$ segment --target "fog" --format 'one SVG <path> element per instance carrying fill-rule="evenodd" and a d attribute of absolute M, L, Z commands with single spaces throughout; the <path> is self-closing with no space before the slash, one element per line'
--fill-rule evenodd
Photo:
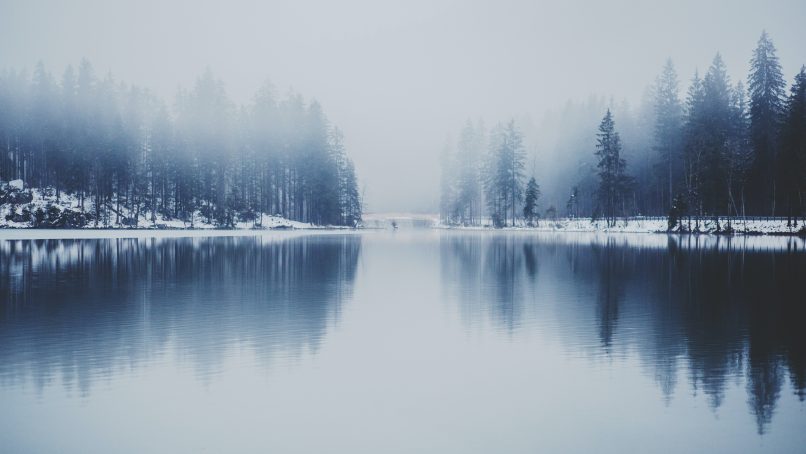
<path fill-rule="evenodd" d="M 717 50 L 721 52 L 733 81 L 744 80 L 752 49 L 764 28 L 775 42 L 787 82 L 806 61 L 806 3 L 801 0 L 761 1 L 595 2 L 564 2 L 415 0 L 397 2 L 304 0 L 263 2 L 157 1 L 1 1 L 0 6 L 0 68 L 32 69 L 39 59 L 55 74 L 87 57 L 100 75 L 110 71 L 119 80 L 148 87 L 167 100 L 173 100 L 179 86 L 188 87 L 209 67 L 225 84 L 229 97 L 245 104 L 268 78 L 282 94 L 291 88 L 321 103 L 331 121 L 344 131 L 346 148 L 354 159 L 368 211 L 436 211 L 439 203 L 439 155 L 447 140 L 454 140 L 467 119 L 483 119 L 488 125 L 514 117 L 526 133 L 529 152 L 543 157 L 560 156 L 563 127 L 580 128 L 578 120 L 566 126 L 560 117 L 569 100 L 586 105 L 613 104 L 637 106 L 668 57 L 675 61 L 683 94 L 693 71 L 706 69 Z M 594 134 L 598 119 L 594 115 L 586 133 Z"/>

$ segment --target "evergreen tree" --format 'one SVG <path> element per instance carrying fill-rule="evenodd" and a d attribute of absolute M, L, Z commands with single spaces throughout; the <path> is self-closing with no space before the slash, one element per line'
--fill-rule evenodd
<path fill-rule="evenodd" d="M 457 166 L 456 173 L 456 212 L 460 223 L 465 224 L 475 224 L 479 215 L 481 201 L 480 196 L 480 178 L 479 174 L 480 168 L 479 160 L 480 160 L 483 136 L 483 132 L 478 130 L 469 119 L 465 125 L 460 136 L 455 162 Z"/>
<path fill-rule="evenodd" d="M 330 145 L 335 162 L 338 176 L 338 187 L 337 191 L 339 208 L 340 224 L 350 226 L 356 226 L 361 220 L 361 204 L 355 172 L 354 165 L 351 159 L 347 157 L 343 143 L 343 135 L 340 129 L 334 128 L 331 133 Z"/>
<path fill-rule="evenodd" d="M 615 122 L 609 108 L 600 124 L 597 136 L 596 155 L 598 159 L 598 174 L 600 179 L 598 193 L 600 210 L 610 225 L 614 225 L 617 214 L 625 212 L 625 196 L 631 181 L 626 172 L 626 162 L 621 156 L 622 147 L 619 135 L 615 130 Z"/>
<path fill-rule="evenodd" d="M 766 209 L 775 216 L 777 156 L 777 138 L 784 107 L 786 86 L 774 44 L 764 30 L 750 61 L 750 71 L 748 82 L 751 127 L 750 136 L 754 154 L 754 181 L 758 192 L 754 198 L 756 210 Z"/>
<path fill-rule="evenodd" d="M 745 191 L 748 175 L 752 161 L 752 155 L 749 142 L 749 117 L 743 84 L 738 82 L 732 92 L 730 125 L 727 140 L 727 157 L 726 162 L 727 176 L 728 201 L 730 208 L 729 213 L 737 216 L 745 214 Z"/>
<path fill-rule="evenodd" d="M 676 191 L 675 184 L 678 179 L 681 148 L 682 108 L 679 98 L 679 88 L 677 74 L 671 59 L 668 59 L 661 73 L 656 80 L 654 94 L 654 112 L 655 116 L 654 129 L 654 146 L 664 170 L 663 174 L 668 190 L 664 212 L 669 210 Z"/>
<path fill-rule="evenodd" d="M 511 221 L 514 226 L 516 219 L 516 205 L 522 200 L 523 192 L 522 182 L 524 177 L 525 155 L 522 132 L 515 126 L 513 119 L 507 125 L 498 127 L 498 134 L 491 150 L 492 167 L 491 195 L 496 208 L 492 213 L 503 225 L 507 224 L 507 217 L 511 215 Z"/>
<path fill-rule="evenodd" d="M 502 227 L 506 221 L 506 196 L 505 191 L 499 180 L 500 175 L 499 168 L 501 164 L 501 151 L 506 145 L 506 140 L 503 126 L 499 123 L 491 130 L 488 144 L 488 148 L 483 161 L 481 174 L 484 191 L 484 196 L 490 218 L 494 227 Z"/>
<path fill-rule="evenodd" d="M 701 210 L 700 194 L 702 177 L 702 158 L 707 132 L 707 126 L 704 120 L 705 115 L 704 102 L 704 87 L 703 80 L 699 77 L 699 73 L 695 72 L 688 91 L 686 103 L 686 116 L 684 126 L 684 163 L 685 203 L 676 203 L 677 208 L 686 206 L 686 212 L 681 214 L 691 214 L 689 210 L 694 209 L 698 216 Z"/>
<path fill-rule="evenodd" d="M 540 194 L 539 186 L 534 177 L 531 177 L 527 183 L 524 197 L 525 203 L 523 210 L 523 216 L 529 226 L 533 226 L 538 215 L 538 211 L 537 207 Z"/>
<path fill-rule="evenodd" d="M 728 75 L 720 54 L 717 53 L 703 81 L 703 109 L 700 121 L 704 128 L 704 136 L 702 158 L 701 198 L 703 213 L 711 215 L 727 214 L 728 206 L 728 170 L 729 156 L 728 141 L 731 131 L 732 105 L 733 95 Z"/>

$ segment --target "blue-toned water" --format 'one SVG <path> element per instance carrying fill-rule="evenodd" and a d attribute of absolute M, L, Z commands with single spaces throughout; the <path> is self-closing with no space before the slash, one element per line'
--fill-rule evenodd
<path fill-rule="evenodd" d="M 779 237 L 727 238 L 700 236 L 557 234 L 427 231 L 219 236 L 76 239 L 8 239 L 12 233 L 0 232 L 0 452 L 171 452 L 519 453 L 552 452 L 806 452 L 806 244 L 803 239 Z"/>

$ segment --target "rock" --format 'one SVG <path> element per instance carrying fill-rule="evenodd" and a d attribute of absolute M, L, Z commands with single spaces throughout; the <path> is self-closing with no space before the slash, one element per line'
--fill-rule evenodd
<path fill-rule="evenodd" d="M 16 179 L 18 180 L 13 180 L 8 183 L 9 188 L 12 189 L 16 190 L 21 191 L 24 189 L 24 184 L 22 180 L 20 179 Z"/>

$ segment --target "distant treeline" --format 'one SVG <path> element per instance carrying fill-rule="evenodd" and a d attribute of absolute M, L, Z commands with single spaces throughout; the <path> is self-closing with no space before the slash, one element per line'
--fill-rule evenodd
<path fill-rule="evenodd" d="M 719 52 L 703 76 L 695 72 L 685 98 L 681 100 L 677 73 L 671 60 L 667 61 L 651 90 L 650 105 L 643 109 L 647 121 L 631 123 L 631 137 L 647 138 L 632 146 L 636 166 L 625 158 L 615 116 L 608 108 L 600 124 L 595 145 L 591 142 L 588 155 L 594 158 L 592 163 L 580 161 L 575 172 L 568 174 L 566 180 L 568 199 L 560 210 L 553 204 L 543 212 L 548 218 L 559 214 L 563 207 L 567 216 L 590 216 L 610 219 L 631 215 L 669 215 L 671 229 L 680 219 L 693 217 L 762 215 L 767 216 L 785 216 L 794 222 L 806 212 L 806 67 L 802 67 L 788 91 L 775 48 L 765 31 L 752 54 L 747 87 L 741 82 L 732 85 Z M 527 157 L 523 134 L 513 122 L 495 127 L 488 136 L 483 125 L 467 122 L 457 144 L 449 144 L 443 156 L 441 211 L 443 221 L 456 224 L 478 224 L 487 216 L 498 226 L 520 222 L 531 223 L 537 220 L 538 181 L 526 178 Z M 543 162 L 543 174 L 551 171 L 551 162 Z M 578 135 L 588 137 L 588 131 L 578 131 Z"/>
<path fill-rule="evenodd" d="M 329 124 L 318 102 L 305 102 L 300 95 L 292 93 L 278 101 L 270 84 L 260 89 L 249 105 L 237 106 L 227 96 L 223 85 L 209 70 L 198 78 L 192 90 L 179 90 L 173 109 L 147 90 L 117 82 L 111 75 L 97 78 L 90 63 L 84 59 L 76 70 L 68 66 L 58 83 L 40 62 L 32 74 L 10 70 L 0 73 L 0 180 L 22 179 L 28 187 L 52 189 L 56 198 L 67 192 L 78 197 L 80 207 L 96 224 L 108 225 L 138 218 L 181 219 L 191 224 L 200 220 L 225 227 L 240 221 L 260 224 L 261 212 L 316 224 L 354 225 L 361 220 L 361 205 L 353 163 L 346 155 L 340 131 Z M 131 213 L 129 219 L 122 220 L 121 212 Z"/>

